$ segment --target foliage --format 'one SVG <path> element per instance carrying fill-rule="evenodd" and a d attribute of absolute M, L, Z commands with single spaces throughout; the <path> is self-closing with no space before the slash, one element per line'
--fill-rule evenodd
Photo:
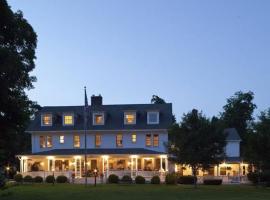
<path fill-rule="evenodd" d="M 14 180 L 19 183 L 21 183 L 23 181 L 23 177 L 22 174 L 17 174 L 14 176 Z"/>
<path fill-rule="evenodd" d="M 28 175 L 26 175 L 23 179 L 23 181 L 28 183 L 33 182 L 33 180 L 32 176 Z"/>
<path fill-rule="evenodd" d="M 179 176 L 177 180 L 177 183 L 180 184 L 195 184 L 197 181 L 197 177 L 195 176 Z"/>
<path fill-rule="evenodd" d="M 203 181 L 204 185 L 221 185 L 222 183 L 222 179 L 204 179 Z"/>
<path fill-rule="evenodd" d="M 34 178 L 34 182 L 37 183 L 42 183 L 43 182 L 43 178 L 41 176 L 37 176 Z"/>
<path fill-rule="evenodd" d="M 145 178 L 141 176 L 136 176 L 135 181 L 136 184 L 145 184 Z"/>
<path fill-rule="evenodd" d="M 156 175 L 157 176 L 153 176 L 151 179 L 151 184 L 160 184 L 161 180 L 160 182 L 160 177 Z"/>
<path fill-rule="evenodd" d="M 177 183 L 177 177 L 175 173 L 169 173 L 171 174 L 167 174 L 165 178 L 165 183 L 169 185 L 173 185 Z"/>
<path fill-rule="evenodd" d="M 2 174 L 0 170 L 0 189 L 4 188 L 6 184 L 6 179 L 3 173 Z"/>
<path fill-rule="evenodd" d="M 56 182 L 59 183 L 67 183 L 68 182 L 68 178 L 66 176 L 62 175 L 58 176 L 57 175 Z"/>
<path fill-rule="evenodd" d="M 112 174 L 110 175 L 109 175 L 108 179 L 108 183 L 118 183 L 119 181 L 119 177 L 117 175 L 113 174 Z"/>
<path fill-rule="evenodd" d="M 132 183 L 132 179 L 131 176 L 127 175 L 124 175 L 121 180 L 121 182 L 126 183 Z"/>
<path fill-rule="evenodd" d="M 47 184 L 48 183 L 55 183 L 55 177 L 52 175 L 48 175 L 45 180 Z"/>
<path fill-rule="evenodd" d="M 5 0 L 1 0 L 0 3 L 0 80 L 0 142 L 1 149 L 0 154 L 0 166 L 4 166 L 10 163 L 15 163 L 15 154 L 30 150 L 30 135 L 24 132 L 29 122 L 31 117 L 39 107 L 36 103 L 29 100 L 26 94 L 26 90 L 29 90 L 33 88 L 33 84 L 36 80 L 35 76 L 30 76 L 30 72 L 35 68 L 34 58 L 35 60 L 35 50 L 37 43 L 37 36 L 32 27 L 23 16 L 22 11 L 13 12 L 10 8 Z"/>
<path fill-rule="evenodd" d="M 198 111 L 194 109 L 188 113 L 183 115 L 182 121 L 179 126 L 175 125 L 169 132 L 170 136 L 170 143 L 168 146 L 169 153 L 172 155 L 171 160 L 177 163 L 191 166 L 193 175 L 196 176 L 196 172 L 201 168 L 204 169 L 208 169 L 213 165 L 218 164 L 223 161 L 224 155 L 225 140 L 225 136 L 222 130 L 219 125 L 219 121 L 215 118 L 211 120 L 205 117 L 202 113 Z"/>

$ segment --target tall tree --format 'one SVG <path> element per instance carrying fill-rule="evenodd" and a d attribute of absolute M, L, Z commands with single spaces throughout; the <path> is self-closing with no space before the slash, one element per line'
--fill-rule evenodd
<path fill-rule="evenodd" d="M 250 91 L 245 93 L 246 92 L 238 91 L 231 97 L 227 99 L 227 104 L 223 107 L 224 111 L 221 114 L 221 119 L 225 127 L 229 128 L 230 127 L 236 128 L 236 129 L 240 135 L 241 139 L 242 139 L 240 151 L 242 156 L 246 157 L 246 150 L 247 142 L 249 134 L 250 133 L 252 132 L 252 124 L 254 119 L 253 117 L 253 113 L 256 108 L 256 106 L 253 102 L 254 98 L 254 93 Z"/>
<path fill-rule="evenodd" d="M 197 110 L 193 109 L 192 111 L 184 115 L 181 122 L 180 121 L 180 126 L 173 126 L 169 133 L 171 140 L 169 146 L 168 144 L 170 154 L 173 155 L 172 160 L 177 163 L 187 165 L 191 167 L 193 175 L 196 177 L 197 172 L 200 168 L 203 169 L 208 169 L 212 165 L 219 164 L 223 160 L 224 156 L 225 136 L 222 131 L 218 129 L 216 120 L 210 120 L 203 115 L 202 112 L 198 112 Z"/>
<path fill-rule="evenodd" d="M 254 125 L 254 131 L 250 136 L 248 139 L 247 146 L 247 150 L 246 157 L 249 162 L 250 163 L 254 165 L 259 169 L 264 170 L 270 170 L 270 118 L 270 107 L 267 111 L 263 112 L 258 116 L 258 120 Z"/>
<path fill-rule="evenodd" d="M 38 107 L 36 103 L 29 100 L 24 90 L 29 90 L 33 88 L 33 82 L 37 80 L 34 76 L 30 76 L 30 72 L 34 69 L 35 65 L 34 61 L 35 57 L 35 51 L 37 43 L 37 36 L 32 27 L 23 16 L 22 11 L 13 12 L 10 8 L 5 0 L 0 0 L 0 134 L 0 165 L 4 165 L 15 161 L 15 154 L 24 151 L 30 143 L 30 138 L 24 131 L 30 119 L 30 116 L 35 112 Z"/>

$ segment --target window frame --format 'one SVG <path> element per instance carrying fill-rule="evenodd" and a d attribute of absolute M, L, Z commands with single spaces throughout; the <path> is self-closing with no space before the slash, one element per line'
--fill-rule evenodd
<path fill-rule="evenodd" d="M 124 111 L 124 124 L 127 125 L 135 125 L 136 123 L 137 114 L 136 111 Z M 131 123 L 127 122 L 126 117 L 126 115 L 135 115 L 134 120 L 135 121 Z"/>
<path fill-rule="evenodd" d="M 92 115 L 92 125 L 99 126 L 100 125 L 104 125 L 105 123 L 105 116 L 104 112 L 93 112 Z M 99 124 L 96 123 L 95 116 L 97 115 L 102 115 L 103 122 Z"/>
<path fill-rule="evenodd" d="M 101 134 L 95 134 L 95 147 L 98 147 L 96 148 L 101 147 L 102 142 L 102 138 Z M 101 138 L 98 140 L 100 140 L 100 144 L 98 146 L 97 143 L 97 137 Z"/>
<path fill-rule="evenodd" d="M 73 135 L 73 148 L 80 148 L 81 146 L 81 140 L 80 135 L 75 135 Z M 75 137 L 77 137 L 78 136 L 79 140 L 79 146 L 75 146 Z"/>
<path fill-rule="evenodd" d="M 154 124 L 159 124 L 159 111 L 148 111 L 147 114 L 147 124 L 151 124 L 149 125 Z M 152 122 L 148 121 L 150 120 L 150 114 L 156 114 L 157 116 L 157 121 L 156 122 Z"/>
<path fill-rule="evenodd" d="M 59 142 L 60 144 L 64 144 L 65 142 L 65 136 L 63 135 L 59 135 Z M 60 138 L 63 137 L 62 139 Z M 61 141 L 62 141 L 62 142 L 61 143 Z"/>
<path fill-rule="evenodd" d="M 152 134 L 146 134 L 145 137 L 145 146 L 147 147 L 151 147 L 152 145 Z M 149 139 L 150 143 L 148 146 L 147 142 L 147 140 L 148 142 L 147 137 L 150 136 L 150 141 Z"/>
<path fill-rule="evenodd" d="M 41 116 L 41 126 L 52 126 L 53 124 L 53 118 L 52 113 L 42 113 Z M 50 124 L 44 124 L 43 119 L 46 115 L 50 116 Z"/>
<path fill-rule="evenodd" d="M 52 148 L 53 146 L 53 136 L 51 135 L 47 135 L 46 138 L 46 147 L 48 148 Z M 49 147 L 48 143 L 50 137 L 51 139 L 51 144 Z"/>
<path fill-rule="evenodd" d="M 116 147 L 123 147 L 123 134 L 116 134 Z M 119 139 L 118 141 L 118 136 L 121 136 L 121 144 L 119 145 L 118 143 Z"/>
<path fill-rule="evenodd" d="M 70 113 L 68 111 L 67 113 L 63 113 L 62 116 L 62 125 L 65 126 L 74 126 L 74 113 Z M 66 124 L 65 121 L 65 116 L 72 116 L 72 124 Z"/>
<path fill-rule="evenodd" d="M 159 134 L 153 134 L 153 147 L 159 147 Z M 157 137 L 157 145 L 155 145 L 155 137 Z"/>

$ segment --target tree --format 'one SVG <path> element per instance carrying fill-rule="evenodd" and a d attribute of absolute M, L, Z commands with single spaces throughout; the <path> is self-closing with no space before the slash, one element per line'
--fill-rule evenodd
<path fill-rule="evenodd" d="M 259 120 L 255 123 L 254 124 L 254 131 L 250 136 L 248 139 L 247 146 L 247 152 L 246 157 L 249 162 L 250 163 L 254 165 L 257 169 L 262 170 L 270 170 L 270 156 L 269 158 L 270 152 L 270 108 L 266 111 L 261 113 L 258 117 Z"/>
<path fill-rule="evenodd" d="M 246 155 L 245 150 L 248 136 L 251 131 L 251 127 L 253 120 L 253 113 L 256 108 L 256 106 L 253 102 L 254 98 L 254 94 L 250 91 L 245 93 L 240 91 L 233 94 L 235 95 L 227 99 L 227 104 L 223 107 L 224 111 L 219 115 L 221 115 L 221 119 L 224 124 L 225 127 L 230 128 L 236 128 L 242 140 L 241 147 L 241 153 L 244 157 Z"/>
<path fill-rule="evenodd" d="M 169 152 L 172 156 L 171 160 L 179 164 L 189 165 L 195 178 L 198 170 L 203 169 L 205 170 L 212 166 L 220 163 L 224 160 L 224 156 L 225 136 L 222 131 L 218 128 L 216 120 L 210 120 L 203 115 L 202 112 L 198 112 L 197 110 L 193 109 L 192 111 L 184 115 L 181 122 L 179 127 L 175 126 L 169 131 L 169 136 L 171 140 L 169 146 Z"/>
<path fill-rule="evenodd" d="M 152 95 L 151 103 L 154 104 L 166 104 L 166 101 L 158 96 L 156 95 Z M 176 122 L 176 118 L 174 114 L 172 116 L 172 121 L 174 125 Z"/>
<path fill-rule="evenodd" d="M 10 8 L 5 0 L 0 0 L 0 134 L 0 165 L 4 165 L 8 163 L 15 163 L 15 154 L 26 150 L 30 143 L 30 138 L 28 134 L 24 133 L 24 131 L 30 120 L 30 116 L 38 109 L 38 105 L 34 102 L 28 99 L 25 90 L 29 90 L 33 88 L 33 83 L 37 79 L 29 74 L 35 67 L 34 58 L 35 60 L 35 51 L 37 43 L 37 36 L 30 24 L 23 18 L 23 14 L 21 11 L 13 12 Z"/>

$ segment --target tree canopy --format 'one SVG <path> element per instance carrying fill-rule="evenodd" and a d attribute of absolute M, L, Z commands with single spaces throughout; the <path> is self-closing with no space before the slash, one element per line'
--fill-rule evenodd
<path fill-rule="evenodd" d="M 35 112 L 38 107 L 38 105 L 27 97 L 25 90 L 33 89 L 33 84 L 36 80 L 36 77 L 30 75 L 30 73 L 35 67 L 35 51 L 37 44 L 37 36 L 32 27 L 23 16 L 22 11 L 13 12 L 10 8 L 5 0 L 0 0 L 0 134 L 0 165 L 4 165 L 8 162 L 14 162 L 16 153 L 26 150 L 30 143 L 30 139 L 28 135 L 23 132 L 28 124 L 31 115 Z"/>

